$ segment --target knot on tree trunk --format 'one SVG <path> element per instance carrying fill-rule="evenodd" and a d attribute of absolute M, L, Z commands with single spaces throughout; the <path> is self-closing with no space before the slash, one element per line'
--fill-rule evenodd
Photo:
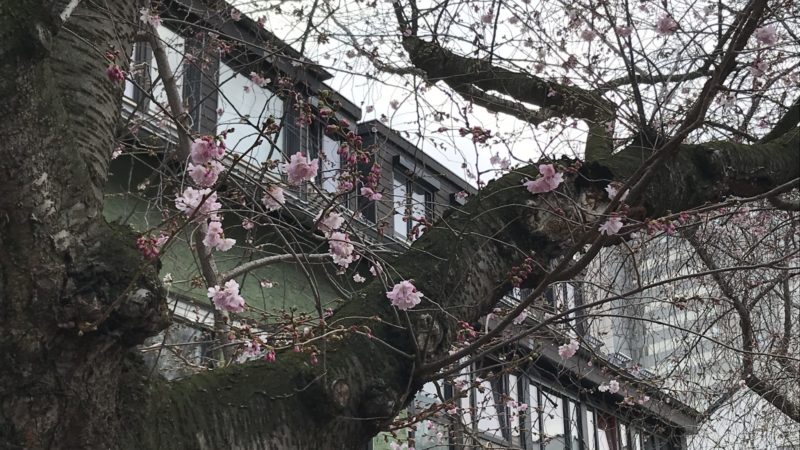
<path fill-rule="evenodd" d="M 82 245 L 73 245 L 64 256 L 67 272 L 61 291 L 61 298 L 56 310 L 59 327 L 67 329 L 77 329 L 79 334 L 94 332 L 104 333 L 119 339 L 126 345 L 137 345 L 147 337 L 157 333 L 168 325 L 166 296 L 158 277 L 158 267 L 152 262 L 144 260 L 135 246 L 136 235 L 129 227 L 103 222 L 93 227 L 81 238 Z"/>

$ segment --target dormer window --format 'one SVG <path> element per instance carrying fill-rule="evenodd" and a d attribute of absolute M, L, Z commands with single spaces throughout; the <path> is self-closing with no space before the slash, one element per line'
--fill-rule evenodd
<path fill-rule="evenodd" d="M 228 65 L 221 63 L 219 73 L 218 118 L 217 132 L 233 129 L 227 136 L 226 143 L 227 147 L 238 153 L 248 152 L 245 160 L 257 168 L 268 159 L 282 160 L 283 134 L 262 134 L 266 129 L 264 125 L 271 120 L 279 125 L 283 112 L 283 102 L 278 96 L 268 89 L 266 81 L 257 79 L 260 84 L 245 76 L 236 72 Z"/>
<path fill-rule="evenodd" d="M 130 100 L 143 106 L 139 111 L 146 111 L 155 115 L 169 111 L 168 102 L 164 84 L 150 46 L 143 42 L 137 42 L 133 45 L 128 76 L 125 83 L 124 96 Z M 167 55 L 168 62 L 180 94 L 183 96 L 184 74 L 184 63 L 186 59 L 185 38 L 163 25 L 159 25 L 157 29 L 158 35 Z"/>
<path fill-rule="evenodd" d="M 163 25 L 159 25 L 157 29 L 158 35 L 165 49 L 170 69 L 172 72 L 179 91 L 183 97 L 184 66 L 185 54 L 185 39 L 173 31 Z M 161 77 L 155 60 L 151 55 L 149 73 L 152 99 L 150 100 L 148 110 L 155 115 L 169 110 L 167 97 L 162 77 Z"/>
<path fill-rule="evenodd" d="M 413 180 L 398 169 L 394 171 L 393 193 L 394 223 L 395 236 L 404 240 L 412 240 L 417 238 L 424 229 L 424 221 L 431 222 L 433 215 L 433 192 Z"/>

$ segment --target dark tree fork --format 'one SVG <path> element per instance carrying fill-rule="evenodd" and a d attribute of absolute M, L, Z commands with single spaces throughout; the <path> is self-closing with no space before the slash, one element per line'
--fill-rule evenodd
<path fill-rule="evenodd" d="M 417 241 L 393 266 L 429 297 L 455 315 L 448 317 L 410 312 L 410 323 L 430 328 L 434 321 L 444 336 L 420 358 L 409 358 L 416 350 L 412 333 L 367 321 L 376 339 L 353 335 L 330 345 L 323 364 L 311 366 L 300 355 L 280 355 L 276 363 L 252 363 L 206 373 L 169 384 L 151 378 L 132 355 L 135 345 L 167 326 L 165 299 L 154 270 L 135 251 L 131 232 L 106 224 L 101 215 L 103 195 L 123 86 L 106 78 L 107 51 L 128 55 L 137 24 L 140 2 L 84 1 L 8 1 L 0 5 L 0 272 L 0 444 L 1 448 L 206 449 L 320 448 L 354 449 L 366 442 L 407 403 L 449 348 L 456 331 L 455 318 L 470 322 L 489 312 L 509 287 L 505 279 L 510 268 L 531 252 L 552 259 L 574 250 L 573 239 L 546 225 L 554 218 L 532 206 L 533 196 L 519 185 L 524 177 L 536 176 L 533 165 L 501 178 Z M 603 188 L 580 179 L 633 181 L 635 205 L 648 217 L 695 208 L 731 195 L 747 197 L 796 189 L 800 172 L 800 133 L 795 102 L 780 125 L 761 142 L 751 145 L 715 141 L 697 145 L 681 144 L 685 133 L 656 148 L 633 146 L 584 165 L 580 176 L 571 177 L 563 191 L 546 198 L 566 211 L 586 200 L 582 193 Z M 477 100 L 491 89 L 539 106 L 543 88 L 556 90 L 558 104 L 548 112 L 593 121 L 609 117 L 585 106 L 597 94 L 554 86 L 534 77 L 516 74 L 513 84 L 501 69 L 480 66 L 412 35 L 403 42 L 414 64 L 432 79 L 449 79 L 459 93 Z M 729 38 L 705 89 L 682 130 L 689 132 L 698 122 L 762 14 L 766 2 L 754 2 L 741 15 L 738 29 Z M 346 301 L 334 318 L 380 316 L 386 323 L 398 320 L 380 285 L 373 283 L 366 296 Z M 576 213 L 572 218 L 587 223 L 580 244 L 597 242 L 595 218 Z M 569 267 L 555 274 L 536 274 L 530 282 L 569 276 Z M 775 402 L 784 412 L 800 422 L 797 405 Z M 453 63 L 439 67 L 429 55 L 436 52 Z M 455 81 L 441 69 L 461 71 Z M 398 11 L 402 26 L 412 28 Z M 479 71 L 479 78 L 462 75 Z"/>

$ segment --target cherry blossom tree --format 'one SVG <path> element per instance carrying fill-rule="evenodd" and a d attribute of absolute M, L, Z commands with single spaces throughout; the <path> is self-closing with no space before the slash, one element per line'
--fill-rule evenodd
<path fill-rule="evenodd" d="M 0 217 L 0 442 L 6 448 L 277 448 L 358 448 L 390 424 L 426 381 L 448 378 L 480 356 L 548 328 L 566 327 L 559 356 L 569 360 L 582 348 L 578 322 L 616 317 L 666 325 L 717 346 L 716 360 L 736 359 L 724 373 L 724 389 L 707 393 L 709 417 L 742 388 L 790 421 L 800 422 L 796 356 L 798 180 L 800 176 L 797 5 L 793 2 L 759 0 L 701 4 L 690 2 L 455 2 L 309 3 L 287 15 L 282 4 L 203 6 L 203 24 L 172 19 L 201 36 L 208 46 L 183 56 L 199 66 L 238 45 L 222 25 L 243 20 L 265 28 L 269 17 L 281 17 L 295 53 L 266 39 L 259 48 L 295 67 L 311 64 L 296 52 L 316 57 L 344 75 L 388 89 L 400 86 L 384 105 L 365 104 L 365 110 L 399 126 L 414 124 L 422 146 L 447 148 L 460 157 L 479 192 L 434 223 L 406 212 L 416 238 L 406 251 L 372 249 L 350 215 L 335 207 L 351 194 L 380 201 L 379 170 L 370 151 L 341 116 L 335 98 L 320 94 L 316 106 L 283 74 L 250 73 L 251 86 L 272 86 L 306 127 L 318 120 L 341 144 L 338 153 L 346 163 L 337 173 L 335 191 L 323 192 L 312 183 L 325 163 L 298 148 L 280 159 L 263 158 L 263 170 L 280 176 L 267 181 L 256 172 L 240 182 L 244 158 L 256 148 L 234 148 L 225 130 L 213 135 L 194 133 L 158 30 L 168 3 L 73 1 L 14 2 L 0 7 L 0 75 L 3 178 Z M 158 273 L 159 257 L 182 244 L 197 257 L 197 283 L 215 308 L 213 361 L 186 378 L 164 381 L 138 360 L 139 345 L 170 325 L 164 274 Z M 276 314 L 276 330 L 257 337 L 235 315 L 251 309 L 240 278 L 259 268 L 285 261 L 297 262 L 313 290 L 315 314 Z M 597 298 L 580 305 L 540 305 L 547 288 L 576 279 L 602 279 L 604 262 L 613 258 L 636 274 L 641 250 L 675 236 L 694 259 L 687 270 L 619 289 L 609 280 L 596 282 Z M 105 187 L 113 157 L 155 160 L 143 189 L 163 221 L 148 231 L 104 220 Z M 159 105 L 152 86 L 137 86 L 156 106 L 156 118 L 175 131 L 173 144 L 149 148 L 132 123 L 120 121 L 125 82 L 137 80 L 129 59 L 135 42 L 149 42 L 167 100 Z M 737 331 L 715 335 L 688 324 L 634 314 L 612 302 L 687 278 L 708 286 L 705 298 L 686 306 L 687 299 L 661 290 L 651 302 L 698 309 Z M 232 237 L 234 228 L 271 234 L 278 251 L 221 271 L 219 261 L 236 246 L 257 250 L 258 244 Z M 313 280 L 312 263 L 327 264 L 339 281 L 344 273 L 358 287 L 341 290 L 343 300 L 330 309 Z M 319 217 L 304 221 L 287 207 L 288 192 L 301 192 L 321 204 Z M 283 126 L 279 116 L 259 123 L 242 123 L 273 149 Z M 657 387 L 688 393 L 694 379 L 663 372 Z M 620 376 L 601 388 L 617 392 L 634 382 Z M 514 287 L 527 293 L 518 302 L 504 302 Z M 491 328 L 475 329 L 490 313 L 495 319 Z M 243 351 L 258 358 L 236 363 Z M 629 397 L 626 403 L 647 402 L 645 396 Z"/>

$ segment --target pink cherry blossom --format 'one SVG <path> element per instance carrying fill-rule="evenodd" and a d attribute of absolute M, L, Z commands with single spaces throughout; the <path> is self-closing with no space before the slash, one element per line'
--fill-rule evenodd
<path fill-rule="evenodd" d="M 189 163 L 187 171 L 194 182 L 201 187 L 209 187 L 216 183 L 219 175 L 224 169 L 224 167 L 220 162 L 212 160 L 204 164 L 195 164 Z"/>
<path fill-rule="evenodd" d="M 250 79 L 253 84 L 260 87 L 264 87 L 270 83 L 272 79 L 262 77 L 261 75 L 255 72 L 251 72 L 250 75 Z"/>
<path fill-rule="evenodd" d="M 601 225 L 598 229 L 602 234 L 611 235 L 617 234 L 619 232 L 623 225 L 622 221 L 620 217 L 616 215 L 612 215 L 608 220 Z"/>
<path fill-rule="evenodd" d="M 382 194 L 374 191 L 372 188 L 368 187 L 362 187 L 361 190 L 361 195 L 372 201 L 378 201 L 382 199 Z"/>
<path fill-rule="evenodd" d="M 500 153 L 495 153 L 490 159 L 490 163 L 491 165 L 500 167 L 500 169 L 505 170 L 507 170 L 510 166 L 510 161 L 506 158 L 501 158 L 499 154 Z"/>
<path fill-rule="evenodd" d="M 750 73 L 754 77 L 760 77 L 764 75 L 770 67 L 767 62 L 761 59 L 758 59 L 753 62 L 753 64 L 748 68 Z"/>
<path fill-rule="evenodd" d="M 382 266 L 378 263 L 376 263 L 369 269 L 370 273 L 374 276 L 377 276 L 383 272 Z"/>
<path fill-rule="evenodd" d="M 177 209 L 181 211 L 188 217 L 193 217 L 197 220 L 204 219 L 209 216 L 213 216 L 222 206 L 217 200 L 217 194 L 208 188 L 200 190 L 188 187 L 184 191 L 182 195 L 177 198 L 175 203 Z"/>
<path fill-rule="evenodd" d="M 151 235 L 144 235 L 137 238 L 136 244 L 138 249 L 146 259 L 156 259 L 159 255 L 163 247 L 170 238 L 168 234 L 161 233 L 159 237 L 157 238 Z"/>
<path fill-rule="evenodd" d="M 281 170 L 287 174 L 287 182 L 291 185 L 299 185 L 305 181 L 311 180 L 316 177 L 319 165 L 319 159 L 316 159 L 309 161 L 301 151 L 292 155 L 289 163 L 281 164 Z"/>
<path fill-rule="evenodd" d="M 244 310 L 245 300 L 239 294 L 239 284 L 234 280 L 230 280 L 225 283 L 224 288 L 221 288 L 217 285 L 208 289 L 208 296 L 213 302 L 216 308 L 221 311 L 240 312 Z"/>
<path fill-rule="evenodd" d="M 205 164 L 215 159 L 219 159 L 224 155 L 225 149 L 224 145 L 218 145 L 212 136 L 203 136 L 192 143 L 190 150 L 191 159 L 194 164 Z"/>
<path fill-rule="evenodd" d="M 341 228 L 345 221 L 345 219 L 338 213 L 334 212 L 330 212 L 324 219 L 320 220 L 320 216 L 322 212 L 320 212 L 317 216 L 315 220 L 317 223 L 317 228 L 325 233 L 329 233 L 333 231 Z"/>
<path fill-rule="evenodd" d="M 274 350 L 269 350 L 265 355 L 264 359 L 268 362 L 275 362 L 276 360 L 276 354 Z"/>
<path fill-rule="evenodd" d="M 217 221 L 211 221 L 208 225 L 203 242 L 204 245 L 209 249 L 215 249 L 224 252 L 230 250 L 236 241 L 233 239 L 225 238 L 221 222 Z"/>
<path fill-rule="evenodd" d="M 655 28 L 657 34 L 663 36 L 667 36 L 673 34 L 679 27 L 678 23 L 668 14 L 664 14 L 657 20 Z"/>
<path fill-rule="evenodd" d="M 255 229 L 255 223 L 252 221 L 248 219 L 243 219 L 242 224 L 241 224 L 243 229 L 246 230 L 252 230 L 254 227 Z"/>
<path fill-rule="evenodd" d="M 589 42 L 593 41 L 597 36 L 597 33 L 590 29 L 584 29 L 581 33 L 581 38 L 586 41 Z"/>
<path fill-rule="evenodd" d="M 518 316 L 513 319 L 513 324 L 518 325 L 523 324 L 527 317 L 528 316 L 527 311 L 523 310 Z"/>
<path fill-rule="evenodd" d="M 259 342 L 255 340 L 252 340 L 244 342 L 242 350 L 243 355 L 247 357 L 254 357 L 259 355 L 261 351 L 261 346 Z"/>
<path fill-rule="evenodd" d="M 569 359 L 575 355 L 580 346 L 579 342 L 575 339 L 571 339 L 569 343 L 559 346 L 558 350 L 559 356 L 563 359 Z"/>
<path fill-rule="evenodd" d="M 549 192 L 556 189 L 564 180 L 562 172 L 557 172 L 552 164 L 543 164 L 539 166 L 540 177 L 535 180 L 530 180 L 522 184 L 531 192 L 535 194 Z"/>
<path fill-rule="evenodd" d="M 241 13 L 238 9 L 232 8 L 230 12 L 230 16 L 232 20 L 237 21 L 241 20 Z"/>
<path fill-rule="evenodd" d="M 335 263 L 343 267 L 347 267 L 359 257 L 354 254 L 354 247 L 351 242 L 348 235 L 341 232 L 335 231 L 330 234 L 329 243 L 330 253 Z"/>
<path fill-rule="evenodd" d="M 633 29 L 632 27 L 628 26 L 616 26 L 615 29 L 616 34 L 621 37 L 624 38 L 631 36 Z"/>
<path fill-rule="evenodd" d="M 618 190 L 620 186 L 618 183 L 609 183 L 605 188 L 606 191 L 610 200 L 616 198 L 619 192 Z M 628 190 L 626 189 L 625 193 L 621 197 L 619 201 L 624 202 L 628 196 Z"/>
<path fill-rule="evenodd" d="M 121 82 L 125 80 L 125 72 L 121 70 L 121 68 L 116 64 L 112 64 L 107 67 L 106 74 L 109 80 L 116 82 Z"/>
<path fill-rule="evenodd" d="M 769 46 L 773 45 L 777 43 L 778 39 L 777 31 L 774 25 L 769 25 L 763 27 L 757 28 L 754 33 L 757 42 L 762 45 Z"/>
<path fill-rule="evenodd" d="M 391 300 L 391 304 L 401 310 L 408 310 L 413 308 L 420 303 L 423 296 L 421 292 L 417 291 L 416 287 L 409 280 L 404 280 L 394 285 L 393 290 L 386 293 L 387 298 Z"/>
<path fill-rule="evenodd" d="M 269 185 L 266 189 L 262 201 L 267 211 L 274 211 L 280 209 L 286 202 L 283 189 L 279 186 L 275 185 Z"/>
<path fill-rule="evenodd" d="M 619 382 L 615 380 L 611 380 L 608 384 L 602 384 L 598 386 L 598 390 L 601 392 L 608 392 L 612 394 L 619 392 L 620 388 Z"/>
<path fill-rule="evenodd" d="M 161 20 L 159 15 L 154 13 L 148 8 L 141 8 L 140 11 L 140 20 L 144 23 L 151 25 L 153 27 L 157 27 L 161 24 Z"/>
<path fill-rule="evenodd" d="M 359 283 L 363 283 L 365 280 L 366 282 L 366 278 L 361 275 L 357 273 L 352 277 L 352 278 L 354 282 Z"/>

